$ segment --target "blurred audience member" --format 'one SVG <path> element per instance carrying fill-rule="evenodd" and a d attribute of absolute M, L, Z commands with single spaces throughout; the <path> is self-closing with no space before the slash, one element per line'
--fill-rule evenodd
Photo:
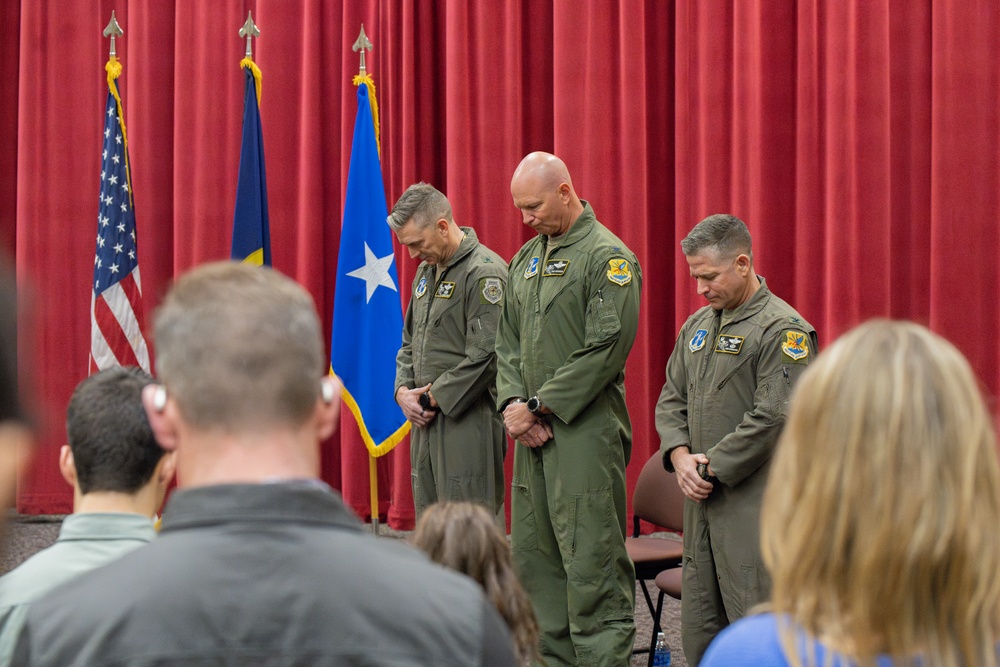
<path fill-rule="evenodd" d="M 104 665 L 368 665 L 486 666 L 515 664 L 509 633 L 492 605 L 472 581 L 431 564 L 409 547 L 369 536 L 337 494 L 319 480 L 320 442 L 334 432 L 339 417 L 341 384 L 326 374 L 328 359 L 312 297 L 301 286 L 271 269 L 225 262 L 200 266 L 179 279 L 156 314 L 154 327 L 160 385 L 147 387 L 142 398 L 156 438 L 165 449 L 176 452 L 178 486 L 166 508 L 159 537 L 109 567 L 77 578 L 32 605 L 14 655 L 17 664 L 63 666 Z"/>
<path fill-rule="evenodd" d="M 968 362 L 953 345 L 918 324 L 872 320 L 844 336 L 812 363 L 795 390 L 787 425 L 778 444 L 762 508 L 762 556 L 774 579 L 769 613 L 743 619 L 721 633 L 706 654 L 701 667 L 748 665 L 918 665 L 944 667 L 997 665 L 1000 630 L 1000 476 L 993 425 Z"/>
<path fill-rule="evenodd" d="M 154 379 L 139 368 L 114 367 L 87 378 L 78 385 L 70 401 L 67 413 L 68 444 L 61 447 L 58 468 L 74 490 L 74 513 L 63 521 L 56 544 L 36 554 L 0 579 L 0 665 L 10 664 L 11 655 L 30 604 L 61 583 L 112 561 L 152 540 L 155 534 L 152 518 L 160 507 L 174 472 L 174 454 L 166 454 L 153 437 L 141 400 L 143 387 Z"/>
<path fill-rule="evenodd" d="M 541 661 L 539 650 L 539 629 L 529 598 L 520 583 L 514 570 L 510 546 L 505 536 L 496 525 L 495 520 L 484 507 L 470 502 L 443 502 L 430 505 L 419 519 L 412 540 L 415 545 L 427 553 L 433 561 L 469 576 L 480 584 L 511 630 L 518 662 L 523 665 Z"/>
<path fill-rule="evenodd" d="M 25 462 L 27 454 L 33 444 L 33 438 L 28 418 L 19 392 L 17 359 L 18 303 L 15 279 L 6 253 L 0 251 L 0 527 L 5 522 L 6 511 L 14 502 L 18 471 Z"/>

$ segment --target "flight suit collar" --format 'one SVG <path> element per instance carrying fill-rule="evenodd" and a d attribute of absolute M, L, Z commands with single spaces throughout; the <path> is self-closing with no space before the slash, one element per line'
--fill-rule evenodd
<path fill-rule="evenodd" d="M 567 232 L 560 237 L 557 242 L 558 247 L 565 247 L 573 244 L 585 238 L 592 230 L 597 222 L 596 217 L 591 207 L 587 201 L 580 200 L 584 207 L 583 211 L 573 223 Z M 540 235 L 540 238 L 547 239 L 546 235 Z"/>
<path fill-rule="evenodd" d="M 771 294 L 764 277 L 758 274 L 757 277 L 760 282 L 760 287 L 749 299 L 734 310 L 732 316 L 727 322 L 727 326 L 747 319 L 760 312 L 763 308 L 769 299 Z M 717 315 L 722 316 L 722 311 L 718 311 Z"/>
<path fill-rule="evenodd" d="M 445 268 L 454 266 L 473 251 L 475 247 L 479 245 L 478 237 L 473 229 L 469 227 L 460 227 L 465 235 L 454 255 L 450 258 Z"/>
<path fill-rule="evenodd" d="M 465 234 L 458 248 L 449 260 L 447 264 L 440 267 L 440 272 L 437 271 L 437 265 L 431 265 L 425 261 L 420 263 L 417 270 L 417 275 L 424 275 L 424 272 L 429 272 L 431 283 L 435 284 L 451 267 L 456 265 L 469 255 L 479 244 L 478 238 L 474 230 L 469 227 L 460 227 Z"/>

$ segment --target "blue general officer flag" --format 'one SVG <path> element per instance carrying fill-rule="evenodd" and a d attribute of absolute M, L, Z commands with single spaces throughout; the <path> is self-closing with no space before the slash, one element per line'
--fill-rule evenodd
<path fill-rule="evenodd" d="M 344 383 L 344 399 L 357 421 L 363 439 L 372 456 L 380 456 L 391 450 L 408 432 L 409 425 L 394 399 L 395 358 L 401 344 L 402 312 L 390 230 L 386 222 L 387 210 L 368 86 L 362 82 L 357 91 L 358 105 L 347 185 L 339 253 L 333 317 L 331 367 Z"/>
<path fill-rule="evenodd" d="M 271 254 L 269 234 L 269 223 L 263 141 L 259 109 L 261 72 L 251 59 L 245 58 L 241 63 L 245 73 L 245 92 L 242 141 L 233 227 L 231 255 L 232 259 L 255 265 L 271 266 Z"/>

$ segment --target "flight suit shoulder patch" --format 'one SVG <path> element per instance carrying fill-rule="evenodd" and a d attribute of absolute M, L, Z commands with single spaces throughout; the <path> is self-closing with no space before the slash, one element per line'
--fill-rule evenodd
<path fill-rule="evenodd" d="M 810 353 L 808 335 L 804 332 L 796 330 L 788 330 L 783 333 L 783 339 L 781 344 L 782 356 L 782 363 L 807 364 Z"/>
<path fill-rule="evenodd" d="M 428 280 L 426 276 L 423 276 L 420 280 L 415 290 L 415 295 L 418 299 L 424 296 L 427 290 L 427 286 Z"/>
<path fill-rule="evenodd" d="M 625 286 L 631 282 L 633 277 L 631 268 L 627 259 L 619 258 L 609 259 L 608 265 L 607 278 L 612 283 L 621 286 Z"/>
<path fill-rule="evenodd" d="M 502 281 L 498 278 L 494 277 L 484 277 L 479 280 L 480 303 L 495 305 L 501 301 L 504 289 Z"/>
<path fill-rule="evenodd" d="M 689 350 L 693 353 L 698 351 L 705 347 L 708 329 L 698 329 L 691 338 L 688 344 Z"/>

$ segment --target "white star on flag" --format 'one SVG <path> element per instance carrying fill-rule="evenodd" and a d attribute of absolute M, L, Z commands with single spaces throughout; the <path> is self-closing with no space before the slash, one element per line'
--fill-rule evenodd
<path fill-rule="evenodd" d="M 394 256 L 392 252 L 384 257 L 377 258 L 365 241 L 365 265 L 345 274 L 348 276 L 357 278 L 366 281 L 366 303 L 370 302 L 372 296 L 378 286 L 383 286 L 398 291 L 393 280 L 388 271 L 393 261 Z"/>

